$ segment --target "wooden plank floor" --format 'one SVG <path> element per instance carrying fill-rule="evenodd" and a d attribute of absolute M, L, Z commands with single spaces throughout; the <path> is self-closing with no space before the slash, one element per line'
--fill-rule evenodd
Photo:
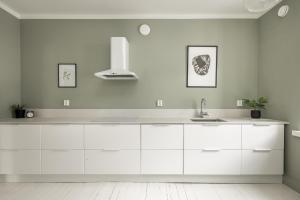
<path fill-rule="evenodd" d="M 117 182 L 104 182 L 102 183 L 0 183 L 0 200 L 300 200 L 300 195 L 284 185 L 278 184 L 184 184 L 162 183 L 139 183 Z"/>

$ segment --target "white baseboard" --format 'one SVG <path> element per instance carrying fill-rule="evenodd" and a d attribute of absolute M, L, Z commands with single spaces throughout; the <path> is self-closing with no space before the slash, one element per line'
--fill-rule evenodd
<path fill-rule="evenodd" d="M 108 181 L 127 182 L 163 182 L 198 183 L 258 183 L 260 184 L 265 183 L 269 183 L 278 184 L 282 183 L 282 176 L 239 176 L 241 175 L 233 176 L 198 176 L 164 175 L 18 175 L 0 175 L 0 182 L 104 182 Z"/>

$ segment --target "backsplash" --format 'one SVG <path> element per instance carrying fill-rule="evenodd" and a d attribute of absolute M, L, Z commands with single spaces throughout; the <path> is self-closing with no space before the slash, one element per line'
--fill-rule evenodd
<path fill-rule="evenodd" d="M 160 118 L 158 117 L 165 118 L 189 118 L 198 116 L 200 111 L 197 109 L 35 109 L 36 116 L 40 118 L 99 118 L 103 117 L 122 118 L 126 119 L 127 118 L 138 118 L 136 117 L 145 118 Z M 249 118 L 249 110 L 245 109 L 208 109 L 204 110 L 210 115 L 207 117 L 218 118 L 216 117 L 239 118 Z"/>

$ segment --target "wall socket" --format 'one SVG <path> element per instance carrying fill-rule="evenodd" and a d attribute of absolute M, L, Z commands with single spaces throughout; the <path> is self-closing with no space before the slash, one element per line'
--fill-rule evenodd
<path fill-rule="evenodd" d="M 64 100 L 63 103 L 63 105 L 67 107 L 70 106 L 70 100 Z"/>
<path fill-rule="evenodd" d="M 239 107 L 243 107 L 243 100 L 237 100 L 236 106 Z"/>
<path fill-rule="evenodd" d="M 158 99 L 156 102 L 156 107 L 163 107 L 164 106 L 163 101 L 164 100 Z"/>

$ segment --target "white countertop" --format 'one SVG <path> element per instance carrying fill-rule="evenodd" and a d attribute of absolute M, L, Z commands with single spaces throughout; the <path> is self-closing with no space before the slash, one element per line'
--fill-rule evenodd
<path fill-rule="evenodd" d="M 26 118 L 22 119 L 6 118 L 0 118 L 0 124 L 262 124 L 260 125 L 266 124 L 270 125 L 275 124 L 289 124 L 288 122 L 276 120 L 268 119 L 261 119 L 239 118 L 219 118 L 226 121 L 222 122 L 202 122 L 192 121 L 188 118 L 144 118 L 146 117 L 140 118 L 106 118 L 101 118 L 36 118 L 30 119 Z"/>

